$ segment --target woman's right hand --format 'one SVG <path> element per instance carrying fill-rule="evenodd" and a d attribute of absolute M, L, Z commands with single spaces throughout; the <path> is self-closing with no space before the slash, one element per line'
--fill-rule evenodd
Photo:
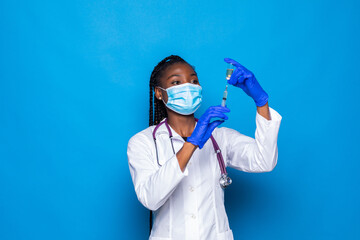
<path fill-rule="evenodd" d="M 235 60 L 229 58 L 225 58 L 224 60 L 225 62 L 230 63 L 236 67 L 235 71 L 232 73 L 231 77 L 228 81 L 228 83 L 234 86 L 241 88 L 248 96 L 252 97 L 258 107 L 264 106 L 268 101 L 268 94 L 265 92 L 256 79 L 253 73 L 247 69 Z"/>
<path fill-rule="evenodd" d="M 189 142 L 197 146 L 201 149 L 210 137 L 214 129 L 226 120 L 229 118 L 223 113 L 227 113 L 231 111 L 227 107 L 223 107 L 220 105 L 217 106 L 212 106 L 208 108 L 204 114 L 200 117 L 194 130 L 191 136 L 187 138 L 187 142 Z M 212 118 L 219 118 L 223 120 L 216 120 L 212 122 L 210 122 Z"/>

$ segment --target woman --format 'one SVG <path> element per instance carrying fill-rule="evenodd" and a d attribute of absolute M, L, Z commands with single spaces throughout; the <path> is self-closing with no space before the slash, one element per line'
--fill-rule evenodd
<path fill-rule="evenodd" d="M 234 60 L 226 58 L 225 62 L 232 63 L 236 68 L 228 83 L 244 90 L 255 102 L 257 107 L 255 140 L 229 128 L 216 128 L 223 122 L 229 118 L 225 115 L 230 111 L 227 107 L 217 106 L 208 108 L 198 121 L 194 117 L 194 113 L 199 107 L 202 100 L 200 83 L 194 68 L 179 56 L 171 55 L 160 62 L 154 69 L 150 78 L 150 112 L 149 127 L 133 136 L 129 141 L 127 153 L 130 171 L 138 199 L 144 206 L 152 211 L 155 219 L 150 235 L 150 240 L 199 239 L 233 239 L 233 235 L 229 225 L 224 205 L 224 192 L 218 181 L 221 176 L 220 165 L 214 150 L 214 146 L 209 139 L 213 136 L 220 148 L 226 166 L 247 172 L 267 172 L 272 170 L 277 162 L 277 138 L 281 117 L 276 111 L 268 107 L 268 95 L 261 87 L 252 73 Z M 153 110 L 153 93 L 155 96 Z"/>

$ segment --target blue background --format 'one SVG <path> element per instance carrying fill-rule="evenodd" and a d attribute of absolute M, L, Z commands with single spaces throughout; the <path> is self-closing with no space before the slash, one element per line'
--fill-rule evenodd
<path fill-rule="evenodd" d="M 253 72 L 270 97 L 269 104 L 283 116 L 279 134 L 279 157 L 277 167 L 271 173 L 253 174 L 229 170 L 234 183 L 226 192 L 226 207 L 235 239 L 360 239 L 359 142 L 359 79 L 360 1 L 280 1 L 56 1 L 38 1 L 0 1 L 0 235 L 0 239 L 146 239 L 148 235 L 148 212 L 137 200 L 129 172 L 126 153 L 127 143 L 131 136 L 148 126 L 148 82 L 151 71 L 158 61 L 171 54 L 178 54 L 196 67 L 204 92 L 204 103 L 197 113 L 198 117 L 208 106 L 220 103 L 224 84 L 225 65 L 223 57 L 235 58 Z M 254 138 L 256 108 L 252 100 L 240 89 L 232 87 L 229 91 L 228 106 L 232 111 L 225 125 Z"/>

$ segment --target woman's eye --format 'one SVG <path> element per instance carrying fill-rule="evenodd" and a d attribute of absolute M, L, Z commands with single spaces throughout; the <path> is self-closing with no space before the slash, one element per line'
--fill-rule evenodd
<path fill-rule="evenodd" d="M 179 81 L 173 81 L 172 83 L 173 85 L 177 85 L 181 82 Z"/>
<path fill-rule="evenodd" d="M 199 81 L 195 79 L 196 80 L 192 80 L 193 85 L 194 84 L 198 84 L 199 82 Z"/>

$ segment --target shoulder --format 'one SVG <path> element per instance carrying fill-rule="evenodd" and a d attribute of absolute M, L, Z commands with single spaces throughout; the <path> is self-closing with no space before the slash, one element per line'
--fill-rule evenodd
<path fill-rule="evenodd" d="M 133 145 L 135 144 L 138 145 L 148 145 L 152 140 L 152 133 L 155 126 L 151 126 L 137 133 L 130 138 L 128 142 L 128 148 Z"/>

